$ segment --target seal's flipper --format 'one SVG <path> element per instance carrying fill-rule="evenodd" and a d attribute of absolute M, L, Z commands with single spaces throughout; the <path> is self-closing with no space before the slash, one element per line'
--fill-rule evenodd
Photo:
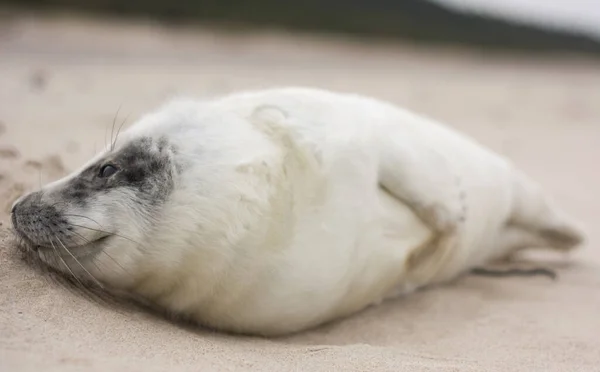
<path fill-rule="evenodd" d="M 575 248 L 584 242 L 584 235 L 580 228 L 555 206 L 550 198 L 546 196 L 538 185 L 522 173 L 515 170 L 513 190 L 513 206 L 508 226 L 512 228 L 512 234 L 519 229 L 522 236 L 527 238 L 522 241 L 514 241 L 515 245 L 514 249 L 522 249 L 532 247 L 545 247 L 563 251 L 567 251 Z M 527 240 L 531 244 L 526 244 Z"/>
<path fill-rule="evenodd" d="M 379 184 L 392 195 L 408 205 L 415 213 L 421 219 L 434 231 L 442 233 L 455 231 L 465 217 L 466 209 L 464 192 L 461 190 L 460 179 L 454 174 L 445 157 L 433 148 L 417 148 L 417 145 L 396 137 L 384 139 L 380 151 Z"/>
<path fill-rule="evenodd" d="M 433 232 L 432 239 L 410 253 L 406 263 L 407 279 L 416 286 L 427 284 L 433 280 L 450 257 L 460 237 L 461 226 L 466 214 L 465 195 L 461 189 L 460 180 L 453 173 L 445 157 L 433 148 L 420 147 L 414 142 L 410 143 L 401 136 L 389 136 L 382 141 L 380 150 L 379 185 L 396 198 L 407 205 Z"/>

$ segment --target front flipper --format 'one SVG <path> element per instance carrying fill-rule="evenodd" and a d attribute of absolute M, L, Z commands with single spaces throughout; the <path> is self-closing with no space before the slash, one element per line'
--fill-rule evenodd
<path fill-rule="evenodd" d="M 379 184 L 392 195 L 410 207 L 413 211 L 433 232 L 432 239 L 411 252 L 406 264 L 407 281 L 417 287 L 429 284 L 434 281 L 446 262 L 450 259 L 459 242 L 460 235 L 467 213 L 466 193 L 462 190 L 460 178 L 453 172 L 453 168 L 447 158 L 433 148 L 427 148 L 426 144 L 416 144 L 400 138 L 387 137 L 382 143 L 379 173 Z"/>

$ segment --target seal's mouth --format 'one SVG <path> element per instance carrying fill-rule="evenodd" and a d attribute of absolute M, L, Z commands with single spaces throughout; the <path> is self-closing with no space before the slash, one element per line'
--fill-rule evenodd
<path fill-rule="evenodd" d="M 47 242 L 37 242 L 34 240 L 16 224 L 13 216 L 13 228 L 11 229 L 13 233 L 21 243 L 24 248 L 34 252 L 44 252 L 52 254 L 60 252 L 60 256 L 74 256 L 79 259 L 87 258 L 100 252 L 113 235 L 108 232 L 103 232 L 102 235 L 95 237 L 94 239 L 86 238 L 85 242 L 62 239 L 60 237 L 48 235 Z"/>
<path fill-rule="evenodd" d="M 74 244 L 68 245 L 61 241 L 57 241 L 52 244 L 34 244 L 39 249 L 47 249 L 62 248 L 62 249 L 66 248 L 70 250 L 73 249 L 77 249 L 92 248 L 97 249 L 112 236 L 108 234 L 92 240 L 88 240 L 85 244 Z"/>
<path fill-rule="evenodd" d="M 72 251 L 87 250 L 84 248 L 97 248 L 102 246 L 109 237 L 113 235 L 110 231 L 86 226 L 85 222 L 79 225 L 71 223 L 64 215 L 55 208 L 36 205 L 32 206 L 18 207 L 19 204 L 15 204 L 12 209 L 11 214 L 12 229 L 16 236 L 29 248 L 34 251 L 45 249 Z M 19 209 L 24 209 L 24 212 Z"/>

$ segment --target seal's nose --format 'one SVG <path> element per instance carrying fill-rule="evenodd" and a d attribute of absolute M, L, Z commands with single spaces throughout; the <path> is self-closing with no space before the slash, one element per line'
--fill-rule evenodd
<path fill-rule="evenodd" d="M 18 200 L 14 202 L 11 208 L 11 209 L 10 213 L 13 214 L 15 213 L 17 208 L 18 202 Z"/>
<path fill-rule="evenodd" d="M 16 211 L 18 202 L 14 202 L 11 208 L 11 221 L 14 228 L 17 228 L 17 216 Z"/>

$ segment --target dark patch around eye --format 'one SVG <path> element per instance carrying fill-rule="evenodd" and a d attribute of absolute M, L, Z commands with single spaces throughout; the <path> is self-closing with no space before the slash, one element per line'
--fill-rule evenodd
<path fill-rule="evenodd" d="M 171 167 L 173 148 L 168 146 L 168 140 L 163 137 L 158 140 L 157 147 L 153 148 L 152 138 L 145 137 L 131 143 L 114 154 L 109 159 L 103 159 L 103 163 L 93 165 L 86 169 L 65 188 L 63 192 L 65 197 L 80 204 L 86 204 L 86 200 L 95 193 L 107 191 L 114 188 L 124 187 L 134 190 L 139 198 L 147 200 L 158 199 L 164 199 L 170 192 L 173 186 L 173 176 Z M 106 177 L 100 177 L 107 160 L 116 165 L 118 172 L 113 173 Z M 163 150 L 158 152 L 156 148 Z M 167 149 L 172 151 L 163 151 Z"/>

